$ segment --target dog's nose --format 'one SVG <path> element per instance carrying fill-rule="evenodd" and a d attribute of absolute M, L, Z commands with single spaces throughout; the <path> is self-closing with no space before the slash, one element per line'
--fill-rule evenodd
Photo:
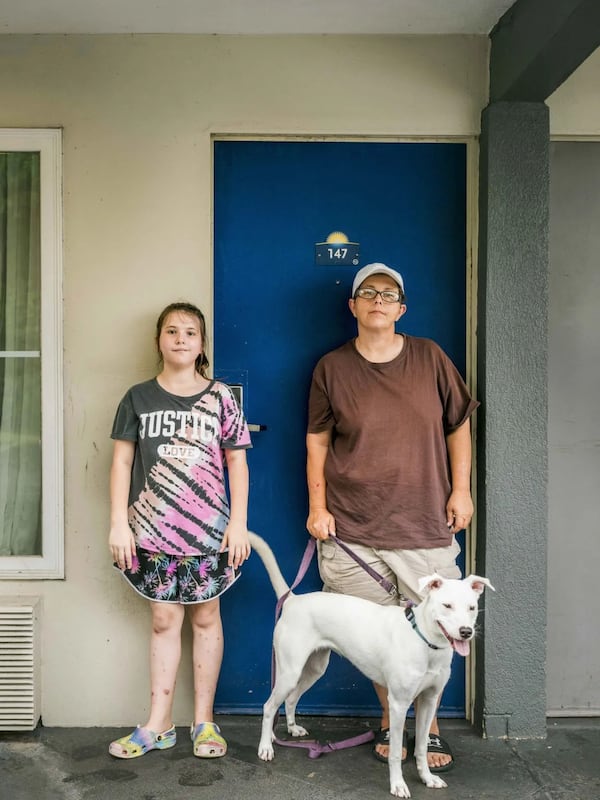
<path fill-rule="evenodd" d="M 460 626 L 459 631 L 461 638 L 466 640 L 467 639 L 471 638 L 472 634 L 473 634 L 473 630 L 471 627 L 467 627 L 465 626 L 466 627 L 461 627 Z"/>

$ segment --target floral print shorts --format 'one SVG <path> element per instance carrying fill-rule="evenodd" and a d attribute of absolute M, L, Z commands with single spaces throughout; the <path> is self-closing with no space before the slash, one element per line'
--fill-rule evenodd
<path fill-rule="evenodd" d="M 186 604 L 200 603 L 217 598 L 233 585 L 240 573 L 227 565 L 228 553 L 214 553 L 207 555 L 176 556 L 163 553 L 153 553 L 138 549 L 134 558 L 131 569 L 120 570 L 117 564 L 113 565 L 137 592 L 147 599 L 159 602 Z"/>

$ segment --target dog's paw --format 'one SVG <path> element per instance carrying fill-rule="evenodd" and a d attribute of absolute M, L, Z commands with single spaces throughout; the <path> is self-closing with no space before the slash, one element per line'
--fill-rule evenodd
<path fill-rule="evenodd" d="M 266 761 L 272 761 L 274 757 L 274 749 L 271 743 L 267 743 L 266 745 L 261 742 L 258 749 L 258 756 L 261 760 Z"/>
<path fill-rule="evenodd" d="M 441 778 L 437 775 L 430 773 L 427 778 L 422 778 L 423 783 L 429 788 L 439 789 L 447 787 L 447 783 Z"/>
<path fill-rule="evenodd" d="M 402 798 L 410 798 L 411 794 L 405 781 L 402 778 L 402 780 L 392 784 L 390 789 L 390 793 L 394 796 Z"/>
<path fill-rule="evenodd" d="M 287 730 L 290 735 L 294 737 L 302 737 L 308 735 L 308 731 L 303 727 L 295 723 L 292 725 L 288 725 Z"/>

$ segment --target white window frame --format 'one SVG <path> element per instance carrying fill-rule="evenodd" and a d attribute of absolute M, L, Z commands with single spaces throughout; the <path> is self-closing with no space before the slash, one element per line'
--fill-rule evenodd
<path fill-rule="evenodd" d="M 20 580 L 37 579 L 64 579 L 64 512 L 63 377 L 62 284 L 62 131 L 58 129 L 0 129 L 0 150 L 4 152 L 40 152 L 41 319 L 42 461 L 42 556 L 0 556 L 0 579 Z"/>

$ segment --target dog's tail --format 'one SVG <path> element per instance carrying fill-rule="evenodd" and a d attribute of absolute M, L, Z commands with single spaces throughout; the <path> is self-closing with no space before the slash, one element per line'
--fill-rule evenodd
<path fill-rule="evenodd" d="M 258 554 L 263 562 L 278 599 L 291 590 L 283 577 L 274 555 L 270 547 L 267 542 L 255 533 L 249 532 L 249 538 L 251 546 Z"/>

